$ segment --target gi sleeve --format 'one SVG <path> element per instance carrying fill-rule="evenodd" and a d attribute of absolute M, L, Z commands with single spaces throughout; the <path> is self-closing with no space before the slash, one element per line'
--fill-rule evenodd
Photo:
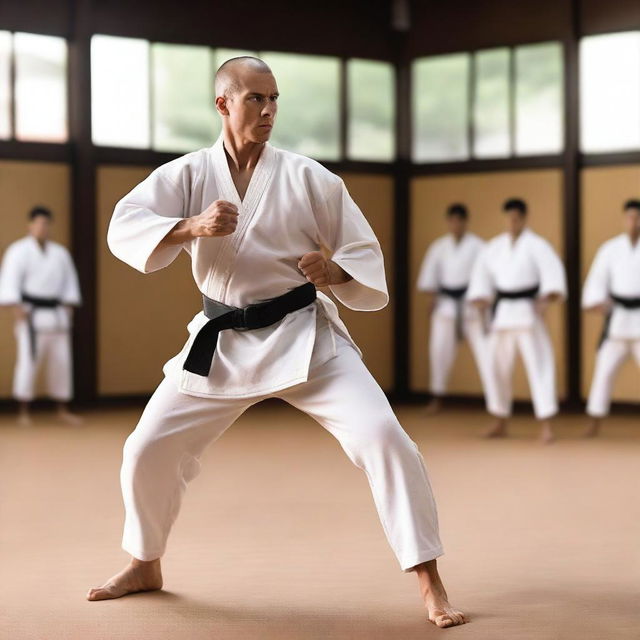
<path fill-rule="evenodd" d="M 156 170 L 117 203 L 108 229 L 107 240 L 109 248 L 116 257 L 143 273 L 153 272 L 170 265 L 184 248 L 184 244 L 166 246 L 157 248 L 161 241 L 184 217 L 184 195 L 181 188 L 170 178 L 164 175 L 161 168 Z"/>
<path fill-rule="evenodd" d="M 66 249 L 64 252 L 64 265 L 65 271 L 64 282 L 61 297 L 62 304 L 68 305 L 79 306 L 81 303 L 81 296 L 77 272 L 70 254 Z"/>
<path fill-rule="evenodd" d="M 353 278 L 345 283 L 330 286 L 330 290 L 341 303 L 351 309 L 359 311 L 375 311 L 383 308 L 387 305 L 389 298 L 387 289 L 382 251 L 374 233 L 366 219 L 349 194 L 341 179 L 327 199 L 318 208 L 316 212 L 320 236 L 319 243 L 327 247 L 332 254 L 331 259 Z"/>
<path fill-rule="evenodd" d="M 563 264 L 558 255 L 550 244 L 545 240 L 540 238 L 535 248 L 534 255 L 540 278 L 540 285 L 539 294 L 541 297 L 551 294 L 559 294 L 564 300 L 567 295 L 567 286 L 565 269 Z"/>
<path fill-rule="evenodd" d="M 424 257 L 421 265 L 417 281 L 417 287 L 418 291 L 427 292 L 433 292 L 437 291 L 439 287 L 438 276 L 438 264 L 440 256 L 440 246 L 436 241 L 429 248 Z"/>
<path fill-rule="evenodd" d="M 23 256 L 21 256 L 20 247 L 14 244 L 6 250 L 0 269 L 0 305 L 13 305 L 20 304 L 22 299 L 22 283 L 24 278 L 25 268 Z"/>
<path fill-rule="evenodd" d="M 485 245 L 478 253 L 477 257 L 471 270 L 470 280 L 466 296 L 469 301 L 482 299 L 491 300 L 495 297 L 495 284 L 488 265 L 488 250 Z"/>
<path fill-rule="evenodd" d="M 608 247 L 602 246 L 597 252 L 589 271 L 587 278 L 583 287 L 581 305 L 583 309 L 588 309 L 608 302 L 609 298 L 609 275 L 610 271 L 609 266 L 609 254 Z"/>

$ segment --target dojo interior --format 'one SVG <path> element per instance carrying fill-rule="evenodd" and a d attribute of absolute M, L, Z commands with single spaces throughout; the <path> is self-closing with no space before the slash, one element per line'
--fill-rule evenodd
<path fill-rule="evenodd" d="M 631 359 L 624 366 L 614 388 L 612 412 L 598 440 L 580 439 L 602 318 L 580 311 L 580 289 L 599 245 L 622 230 L 622 203 L 640 196 L 640 4 L 635 0 L 424 0 L 240 3 L 67 0 L 25 0 L 0 6 L 0 252 L 26 232 L 26 215 L 34 205 L 46 205 L 55 213 L 54 239 L 70 247 L 79 274 L 84 302 L 74 319 L 74 408 L 85 420 L 78 428 L 57 423 L 48 400 L 36 401 L 33 427 L 17 426 L 11 388 L 15 350 L 12 313 L 0 308 L 0 560 L 2 567 L 0 637 L 19 639 L 222 638 L 435 638 L 444 633 L 469 639 L 628 639 L 640 637 L 640 502 L 638 498 L 640 372 Z M 106 231 L 115 203 L 160 164 L 214 142 L 219 130 L 209 82 L 221 61 L 248 51 L 270 62 L 280 86 L 280 110 L 272 143 L 315 158 L 342 178 L 382 244 L 391 303 L 379 313 L 357 313 L 340 306 L 340 313 L 404 426 L 425 456 L 438 504 L 445 554 L 439 564 L 452 601 L 468 613 L 470 624 L 443 631 L 426 622 L 413 576 L 401 574 L 380 526 L 365 479 L 321 426 L 281 402 L 255 406 L 206 453 L 200 475 L 190 486 L 164 562 L 165 590 L 106 602 L 88 603 L 83 595 L 125 565 L 127 555 L 119 548 L 123 516 L 118 479 L 122 445 L 162 375 L 162 364 L 180 350 L 200 302 L 185 253 L 168 268 L 144 277 L 116 259 L 106 246 Z M 477 372 L 467 346 L 461 345 L 442 413 L 428 416 L 427 300 L 414 286 L 427 245 L 446 231 L 444 212 L 453 201 L 468 204 L 471 230 L 486 239 L 502 231 L 501 203 L 514 195 L 528 201 L 530 227 L 547 238 L 563 258 L 568 277 L 569 299 L 549 311 L 548 324 L 554 345 L 561 410 L 553 446 L 538 443 L 525 373 L 519 363 L 514 386 L 517 401 L 510 439 L 486 442 L 478 434 L 488 425 Z"/>

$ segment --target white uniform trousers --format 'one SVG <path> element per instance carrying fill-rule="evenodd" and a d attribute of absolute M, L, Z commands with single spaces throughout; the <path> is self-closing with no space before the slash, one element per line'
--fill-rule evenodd
<path fill-rule="evenodd" d="M 69 331 L 36 331 L 36 358 L 32 354 L 28 326 L 25 320 L 15 324 L 15 333 L 17 345 L 17 358 L 14 372 L 13 393 L 15 399 L 25 402 L 30 401 L 34 398 L 36 380 L 41 367 L 45 366 L 45 382 L 47 395 L 57 401 L 64 402 L 71 400 L 73 394 L 71 338 Z"/>
<path fill-rule="evenodd" d="M 151 398 L 135 430 L 128 438 L 124 446 L 121 482 L 126 512 L 122 548 L 137 559 L 150 560 L 163 556 L 171 527 L 178 514 L 187 483 L 199 474 L 201 455 L 248 407 L 267 397 L 278 397 L 311 416 L 336 438 L 352 462 L 366 473 L 381 522 L 388 540 L 404 571 L 442 555 L 436 507 L 423 458 L 416 445 L 401 427 L 384 394 L 352 346 L 340 336 L 336 336 L 338 355 L 310 370 L 308 381 L 269 395 L 249 398 L 201 398 L 178 393 L 176 381 L 167 376 Z"/>
<path fill-rule="evenodd" d="M 534 326 L 526 329 L 502 329 L 492 330 L 489 336 L 488 349 L 494 381 L 487 391 L 487 408 L 490 413 L 498 417 L 507 417 L 511 415 L 513 395 L 512 387 L 513 371 L 517 349 L 520 353 L 526 370 L 535 415 L 538 420 L 548 419 L 558 412 L 555 377 L 555 364 L 553 348 L 547 329 L 542 319 L 536 318 Z"/>
<path fill-rule="evenodd" d="M 436 396 L 441 396 L 446 393 L 450 373 L 457 353 L 458 345 L 456 333 L 456 319 L 432 314 L 431 321 L 429 346 L 430 366 L 430 381 L 431 393 Z M 485 395 L 488 393 L 488 385 L 492 384 L 492 379 L 488 354 L 487 336 L 485 335 L 481 320 L 477 318 L 463 320 L 463 335 L 469 344 L 473 355 Z"/>
<path fill-rule="evenodd" d="M 587 405 L 587 414 L 593 417 L 603 417 L 609 414 L 612 391 L 615 379 L 621 366 L 628 357 L 633 354 L 636 362 L 640 367 L 640 340 L 627 340 L 606 338 L 598 350 L 592 382 Z"/>

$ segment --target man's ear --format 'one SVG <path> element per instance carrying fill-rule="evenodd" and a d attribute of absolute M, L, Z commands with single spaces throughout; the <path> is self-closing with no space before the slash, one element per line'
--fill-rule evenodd
<path fill-rule="evenodd" d="M 229 116 L 229 111 L 226 102 L 226 98 L 222 96 L 218 96 L 215 100 L 215 105 L 216 109 L 220 114 L 224 116 Z"/>

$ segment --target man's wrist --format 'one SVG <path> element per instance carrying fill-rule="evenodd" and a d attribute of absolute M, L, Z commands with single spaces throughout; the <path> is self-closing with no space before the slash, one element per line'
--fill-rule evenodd
<path fill-rule="evenodd" d="M 343 284 L 353 279 L 353 277 L 349 274 L 336 263 L 330 260 L 328 261 L 329 273 L 329 284 L 334 285 Z"/>

